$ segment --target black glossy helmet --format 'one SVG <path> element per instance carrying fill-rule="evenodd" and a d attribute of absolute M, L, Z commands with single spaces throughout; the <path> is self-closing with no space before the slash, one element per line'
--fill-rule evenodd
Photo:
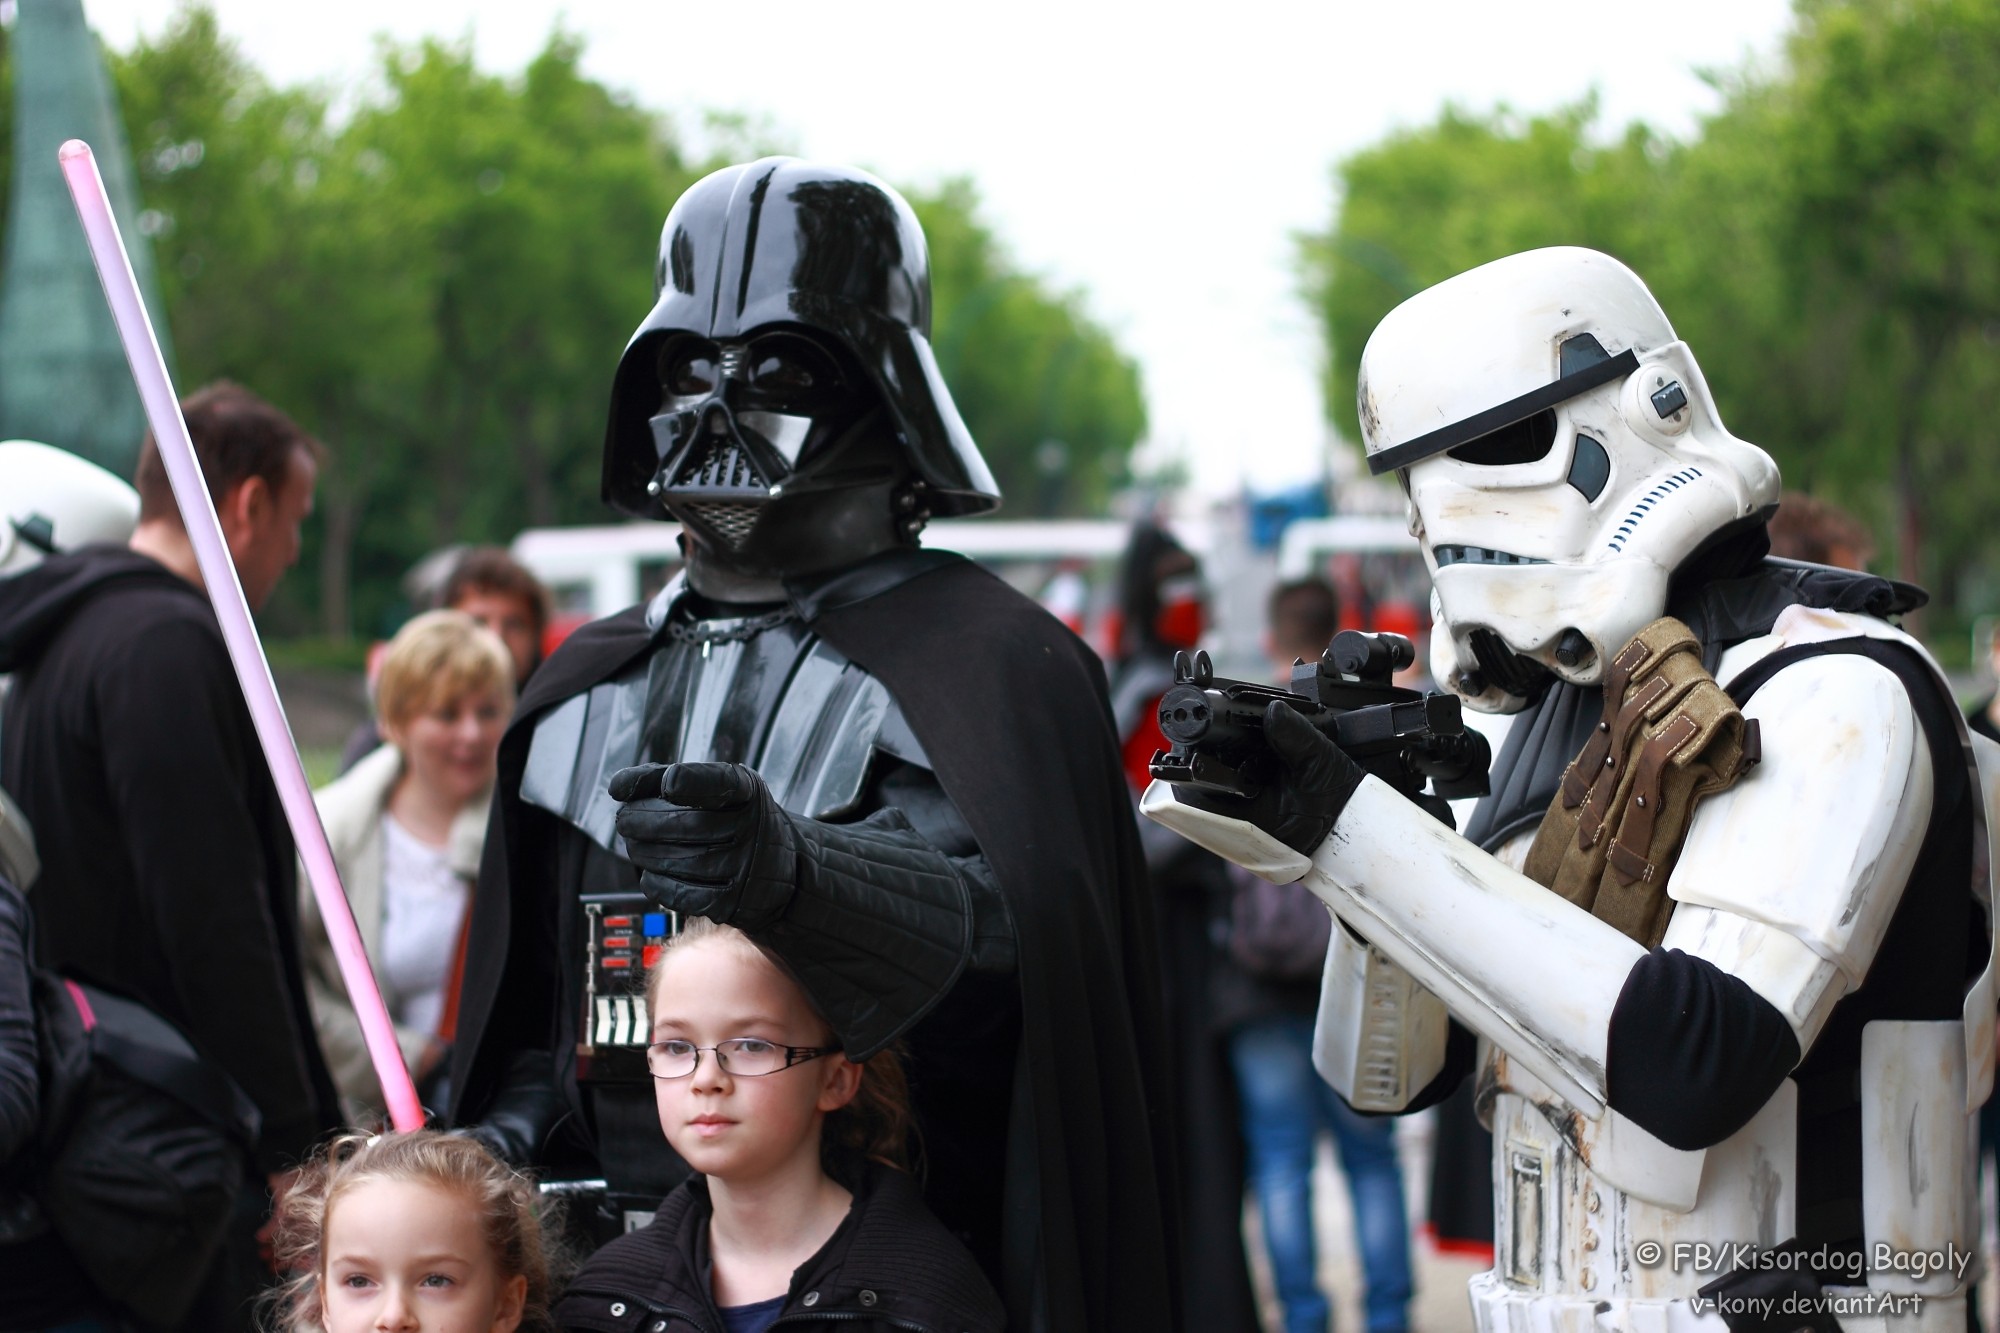
<path fill-rule="evenodd" d="M 656 279 L 658 301 L 626 347 L 615 377 L 603 468 L 603 498 L 618 510 L 643 518 L 680 517 L 723 553 L 740 550 L 765 506 L 789 508 L 801 493 L 826 493 L 880 474 L 885 457 L 902 476 L 881 501 L 919 514 L 960 515 L 988 511 L 1000 503 L 997 485 L 951 400 L 928 342 L 930 307 L 928 258 L 922 231 L 910 207 L 894 190 L 863 171 L 772 157 L 714 172 L 688 189 L 665 220 Z M 785 387 L 811 383 L 804 400 Z"/>

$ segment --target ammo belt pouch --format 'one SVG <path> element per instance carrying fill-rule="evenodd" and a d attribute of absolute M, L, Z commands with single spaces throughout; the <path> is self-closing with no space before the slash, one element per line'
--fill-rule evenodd
<path fill-rule="evenodd" d="M 1526 874 L 1648 948 L 1659 945 L 1674 907 L 1665 887 L 1700 799 L 1733 784 L 1760 756 L 1757 730 L 1703 667 L 1699 642 L 1684 624 L 1668 616 L 1647 626 L 1615 656 L 1604 675 L 1604 716 L 1565 775 L 1524 863 Z"/>

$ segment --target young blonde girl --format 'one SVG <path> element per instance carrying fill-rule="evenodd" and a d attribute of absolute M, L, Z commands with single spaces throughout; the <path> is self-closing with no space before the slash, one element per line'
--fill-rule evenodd
<path fill-rule="evenodd" d="M 909 1109 L 904 1078 L 892 1054 L 852 1063 L 795 980 L 739 930 L 694 918 L 671 940 L 648 981 L 653 1041 L 648 1052 L 662 1128 L 670 1145 L 697 1173 L 663 1200 L 652 1224 L 606 1245 L 579 1271 L 555 1313 L 564 1330 L 644 1329 L 651 1333 L 760 1333 L 780 1323 L 836 1320 L 859 1333 L 880 1329 L 991 1333 L 1004 1327 L 1004 1311 L 972 1257 L 930 1214 L 908 1169 Z"/>
<path fill-rule="evenodd" d="M 549 1328 L 550 1268 L 533 1184 L 471 1140 L 427 1130 L 404 1134 L 347 1135 L 306 1169 L 279 1206 L 275 1244 L 280 1269 L 297 1275 L 276 1294 L 271 1325 L 279 1333 L 370 1333 L 385 1328 L 407 1333 L 538 1333 Z"/>

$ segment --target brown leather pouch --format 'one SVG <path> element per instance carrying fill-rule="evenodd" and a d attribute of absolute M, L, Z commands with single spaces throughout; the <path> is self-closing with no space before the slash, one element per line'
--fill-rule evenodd
<path fill-rule="evenodd" d="M 1702 666 L 1700 644 L 1684 624 L 1668 616 L 1647 626 L 1615 656 L 1604 677 L 1604 716 L 1579 756 L 1570 764 L 1523 867 L 1528 875 L 1650 949 L 1660 943 L 1674 907 L 1665 886 L 1701 798 L 1734 784 L 1759 757 L 1757 730 Z"/>

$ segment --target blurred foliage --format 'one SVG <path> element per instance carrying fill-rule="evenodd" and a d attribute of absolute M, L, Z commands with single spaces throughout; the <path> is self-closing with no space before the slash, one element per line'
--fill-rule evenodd
<path fill-rule="evenodd" d="M 979 219 L 977 194 L 971 182 L 961 178 L 909 197 L 930 242 L 934 302 L 932 344 L 954 399 L 1000 484 L 1010 514 L 1103 513 L 1113 490 L 1125 480 L 1130 451 L 1146 430 L 1146 412 L 1138 365 L 1086 314 L 1081 293 L 1051 294 L 1042 281 L 1014 269 L 993 232 Z"/>
<path fill-rule="evenodd" d="M 324 87 L 275 87 L 246 60 L 207 8 L 189 4 L 157 36 L 107 56 L 134 152 L 184 389 L 226 375 L 283 406 L 330 448 L 301 572 L 283 584 L 263 618 L 277 633 L 384 634 L 404 610 L 399 579 L 422 554 L 451 542 L 508 542 L 523 526 L 616 521 L 598 499 L 598 473 L 610 379 L 625 341 L 649 308 L 660 224 L 678 194 L 708 169 L 773 150 L 777 136 L 760 120 L 712 114 L 688 134 L 581 73 L 582 43 L 559 27 L 523 72 L 505 78 L 476 68 L 468 43 L 383 44 L 368 84 L 338 104 Z M 1019 270 L 981 217 L 971 184 L 958 180 L 912 198 L 929 230 L 936 281 L 936 354 L 1016 514 L 1088 511 L 1103 504 L 1146 423 L 1136 366 L 1086 314 L 1081 300 Z M 9 84 L 0 32 L 0 89 Z"/>
<path fill-rule="evenodd" d="M 1732 429 L 1776 456 L 1788 482 L 1854 509 L 1876 528 L 1895 572 L 1933 588 L 1950 623 L 2000 602 L 2000 527 L 1987 520 L 2000 504 L 2000 135 L 2000 8 L 1985 0 L 1798 0 L 1793 29 L 1780 59 L 1715 78 L 1724 103 L 1688 143 L 1671 142 L 1640 124 L 1613 133 L 1600 125 L 1594 98 L 1541 117 L 1447 109 L 1434 124 L 1398 134 L 1347 159 L 1334 170 L 1340 208 L 1328 231 L 1300 238 L 1301 279 L 1325 334 L 1327 416 L 1350 439 L 1358 439 L 1353 390 L 1362 349 L 1377 321 L 1404 297 L 1476 264 L 1531 247 L 1577 243 L 1613 253 L 1642 273 L 1696 354 Z"/>

